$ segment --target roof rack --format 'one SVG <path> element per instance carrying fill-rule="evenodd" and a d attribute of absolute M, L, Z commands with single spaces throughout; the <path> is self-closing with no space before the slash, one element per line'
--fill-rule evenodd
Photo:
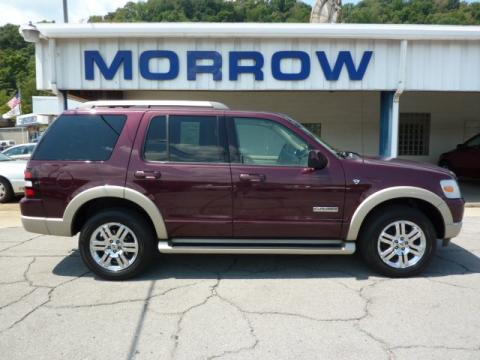
<path fill-rule="evenodd" d="M 145 100 L 104 100 L 100 101 L 94 101 L 86 102 L 78 106 L 78 109 L 108 108 L 122 107 L 124 108 L 137 107 L 147 108 L 164 107 L 199 107 L 226 110 L 230 109 L 226 105 L 218 102 L 204 101 L 195 101 L 173 100 L 151 100 L 153 101 Z"/>

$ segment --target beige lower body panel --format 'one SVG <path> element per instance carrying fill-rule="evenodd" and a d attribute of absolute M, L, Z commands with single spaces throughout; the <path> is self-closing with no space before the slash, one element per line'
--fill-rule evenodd
<path fill-rule="evenodd" d="M 70 228 L 66 225 L 62 218 L 52 218 L 36 217 L 22 216 L 21 218 L 23 226 L 25 230 L 34 233 L 42 234 L 46 235 L 65 236 L 72 236 Z"/>

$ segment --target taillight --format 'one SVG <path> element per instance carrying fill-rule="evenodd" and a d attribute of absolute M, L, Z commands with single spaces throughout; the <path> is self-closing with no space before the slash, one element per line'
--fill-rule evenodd
<path fill-rule="evenodd" d="M 33 173 L 28 169 L 24 171 L 25 185 L 25 196 L 28 198 L 33 198 L 38 197 L 39 192 L 38 189 L 38 185 L 34 178 Z"/>
<path fill-rule="evenodd" d="M 33 188 L 29 188 L 25 187 L 25 196 L 28 198 L 34 198 L 36 194 L 35 195 L 35 190 Z"/>

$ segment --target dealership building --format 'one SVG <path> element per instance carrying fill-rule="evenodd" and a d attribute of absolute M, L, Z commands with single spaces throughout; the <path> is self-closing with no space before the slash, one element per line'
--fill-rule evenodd
<path fill-rule="evenodd" d="M 480 131 L 480 27 L 462 26 L 325 24 L 134 23 L 130 24 L 40 24 L 21 27 L 24 38 L 36 44 L 37 88 L 44 90 L 52 90 L 59 95 L 59 107 L 69 103 L 63 100 L 70 95 L 88 100 L 106 99 L 143 100 L 208 100 L 221 102 L 233 109 L 262 110 L 287 114 L 301 122 L 337 148 L 375 155 L 395 156 L 436 163 L 439 156 Z"/>

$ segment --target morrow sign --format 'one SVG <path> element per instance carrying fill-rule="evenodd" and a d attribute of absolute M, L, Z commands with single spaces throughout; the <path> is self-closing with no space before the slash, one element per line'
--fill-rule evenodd
<path fill-rule="evenodd" d="M 145 80 L 160 81 L 167 81 L 176 79 L 182 70 L 186 72 L 187 81 L 197 81 L 197 74 L 211 74 L 213 81 L 222 81 L 226 77 L 230 81 L 237 81 L 240 74 L 250 74 L 257 81 L 265 81 L 266 61 L 270 62 L 269 70 L 273 79 L 281 81 L 299 81 L 306 80 L 311 76 L 312 66 L 318 66 L 326 81 L 338 81 L 343 71 L 346 71 L 351 81 L 362 81 L 373 56 L 373 51 L 364 51 L 357 64 L 350 51 L 339 51 L 335 58 L 329 57 L 325 51 L 316 51 L 312 59 L 309 53 L 302 51 L 276 51 L 268 60 L 260 51 L 228 51 L 228 69 L 224 69 L 224 60 L 221 52 L 215 51 L 187 51 L 182 54 L 186 66 L 183 70 L 178 52 L 167 50 L 147 50 L 140 53 L 138 59 L 138 68 L 140 76 Z M 120 50 L 116 52 L 111 62 L 107 62 L 98 50 L 84 50 L 84 80 L 96 80 L 97 72 L 106 80 L 112 80 L 120 71 L 124 80 L 133 80 L 133 52 L 129 50 Z M 167 62 L 164 70 L 152 70 L 152 62 Z M 287 70 L 281 65 L 286 62 L 296 62 L 298 66 L 293 70 Z"/>

